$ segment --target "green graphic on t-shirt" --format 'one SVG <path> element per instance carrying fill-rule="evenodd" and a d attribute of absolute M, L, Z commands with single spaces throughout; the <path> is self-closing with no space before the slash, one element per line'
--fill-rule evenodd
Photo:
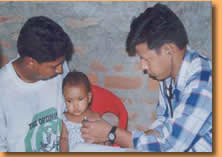
<path fill-rule="evenodd" d="M 26 152 L 58 152 L 59 150 L 59 139 L 61 131 L 61 122 L 58 118 L 56 109 L 55 108 L 51 108 L 39 113 L 38 113 L 34 116 L 32 121 L 29 125 L 29 130 L 25 138 L 25 142 Z"/>

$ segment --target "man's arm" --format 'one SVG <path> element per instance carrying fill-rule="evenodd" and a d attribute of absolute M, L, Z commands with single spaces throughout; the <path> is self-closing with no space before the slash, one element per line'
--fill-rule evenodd
<path fill-rule="evenodd" d="M 199 78 L 200 74 L 196 73 L 192 78 L 183 91 L 183 93 L 177 101 L 179 101 L 175 105 L 173 118 L 166 119 L 162 120 L 157 120 L 157 123 L 155 123 L 155 127 L 152 127 L 152 129 L 159 133 L 159 137 L 154 134 L 147 135 L 143 133 L 133 133 L 134 146 L 137 150 L 142 151 L 156 151 L 154 152 L 165 151 L 163 152 L 172 151 L 177 152 L 184 151 L 190 146 L 193 141 L 195 137 L 199 135 L 199 131 L 208 120 L 212 113 L 212 95 L 211 91 L 210 86 L 207 81 L 201 81 L 201 83 Z"/>
<path fill-rule="evenodd" d="M 8 151 L 7 148 L 8 150 L 7 146 L 6 131 L 7 127 L 6 125 L 6 121 L 2 108 L 2 106 L 0 106 L 0 152 L 6 152 Z M 2 105 L 1 103 L 0 105 Z"/>
<path fill-rule="evenodd" d="M 101 119 L 94 120 L 90 120 L 90 118 L 88 122 L 83 121 L 83 127 L 81 128 L 82 136 L 88 143 L 102 143 L 108 140 L 108 134 L 110 131 L 112 127 L 111 125 L 104 120 L 100 118 Z M 117 128 L 116 133 L 116 138 L 114 142 L 122 147 L 124 147 L 133 148 L 132 137 L 132 136 L 131 132 L 124 130 L 120 128 Z"/>
<path fill-rule="evenodd" d="M 134 148 L 133 147 L 132 135 L 131 132 L 124 130 L 120 128 L 117 128 L 116 133 L 116 138 L 114 142 L 115 143 L 116 143 L 122 147 L 130 148 Z"/>

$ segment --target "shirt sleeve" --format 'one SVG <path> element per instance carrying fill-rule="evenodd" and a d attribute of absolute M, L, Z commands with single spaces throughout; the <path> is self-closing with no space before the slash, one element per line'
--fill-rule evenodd
<path fill-rule="evenodd" d="M 6 132 L 7 128 L 6 124 L 6 120 L 2 109 L 2 106 L 0 106 L 0 152 L 7 152 L 7 147 Z M 0 105 L 2 105 L 1 103 Z"/>
<path fill-rule="evenodd" d="M 202 71 L 197 73 L 191 77 L 182 93 L 181 92 L 179 97 L 174 97 L 176 105 L 174 109 L 174 114 L 173 118 L 164 118 L 163 113 L 159 114 L 159 116 L 157 120 L 154 124 L 152 129 L 156 130 L 161 136 L 159 137 L 152 135 L 147 135 L 141 132 L 136 132 L 138 131 L 133 132 L 133 141 L 135 149 L 140 151 L 161 152 L 183 152 L 189 147 L 196 136 L 199 136 L 200 130 L 210 117 L 212 113 L 212 91 L 211 72 Z M 158 107 L 161 107 L 160 103 Z"/>

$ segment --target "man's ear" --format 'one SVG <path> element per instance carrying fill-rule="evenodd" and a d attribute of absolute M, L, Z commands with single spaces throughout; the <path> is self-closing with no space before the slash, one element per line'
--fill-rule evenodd
<path fill-rule="evenodd" d="M 33 69 L 37 63 L 38 62 L 34 59 L 30 57 L 25 57 L 25 62 L 27 67 L 31 69 Z"/>
<path fill-rule="evenodd" d="M 175 44 L 171 43 L 165 43 L 161 48 L 162 55 L 163 54 L 172 56 L 174 54 L 175 50 L 174 48 Z"/>
<path fill-rule="evenodd" d="M 92 99 L 92 93 L 90 92 L 88 92 L 88 103 L 90 103 Z"/>

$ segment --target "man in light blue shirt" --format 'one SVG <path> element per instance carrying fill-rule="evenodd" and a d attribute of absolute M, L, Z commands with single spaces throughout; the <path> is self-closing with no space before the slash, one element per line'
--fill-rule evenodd
<path fill-rule="evenodd" d="M 175 82 L 172 86 L 172 98 L 170 99 L 168 98 L 167 93 L 171 83 L 171 78 L 160 82 L 160 87 L 159 102 L 157 108 L 157 120 L 151 125 L 150 129 L 154 130 L 160 134 L 158 138 L 155 134 L 147 136 L 144 132 L 133 132 L 134 147 L 139 150 L 144 151 L 152 151 L 157 152 L 168 151 L 172 152 L 189 151 L 196 151 L 201 152 L 208 151 L 212 151 L 212 80 L 211 63 L 208 59 L 201 56 L 198 53 L 187 50 L 184 57 L 180 70 L 177 75 Z"/>
<path fill-rule="evenodd" d="M 132 21 L 126 44 L 126 49 L 129 56 L 139 56 L 142 67 L 151 77 L 159 81 L 160 87 L 159 101 L 156 110 L 157 116 L 154 122 L 146 132 L 134 131 L 126 131 L 112 126 L 101 119 L 89 119 L 89 121 L 83 123 L 82 134 L 86 141 L 95 142 L 93 143 L 108 141 L 114 142 L 123 147 L 128 147 L 133 148 L 139 151 L 156 152 L 212 152 L 212 64 L 210 60 L 191 50 L 188 46 L 188 38 L 184 27 L 180 19 L 166 6 L 159 3 L 154 6 L 147 9 Z"/>

